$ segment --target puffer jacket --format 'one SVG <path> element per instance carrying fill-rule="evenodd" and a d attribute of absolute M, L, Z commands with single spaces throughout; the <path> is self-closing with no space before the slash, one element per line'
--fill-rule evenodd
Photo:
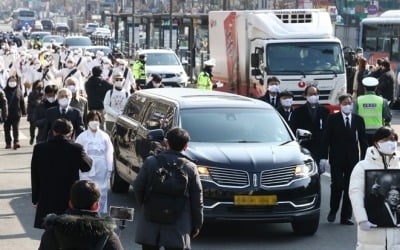
<path fill-rule="evenodd" d="M 374 169 L 384 169 L 384 166 L 382 157 L 378 150 L 373 146 L 367 149 L 366 157 L 356 165 L 351 175 L 349 190 L 349 194 L 355 218 L 358 224 L 363 221 L 367 221 L 368 219 L 366 210 L 364 205 L 365 189 L 365 170 Z M 357 240 L 357 250 L 400 250 L 400 228 L 374 228 L 369 231 L 364 231 L 358 225 Z M 400 169 L 399 162 L 400 153 L 397 151 L 391 159 L 387 158 L 388 169 Z"/>
<path fill-rule="evenodd" d="M 39 250 L 53 250 L 57 249 L 84 250 L 95 250 L 99 249 L 110 250 L 124 250 L 118 237 L 114 232 L 115 224 L 111 218 L 100 218 L 97 212 L 83 210 L 69 209 L 66 214 L 60 215 L 50 214 L 45 218 L 44 223 L 46 230 L 42 237 Z"/>

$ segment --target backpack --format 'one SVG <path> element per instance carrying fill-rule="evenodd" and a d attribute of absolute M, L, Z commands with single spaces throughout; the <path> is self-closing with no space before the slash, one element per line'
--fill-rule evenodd
<path fill-rule="evenodd" d="M 159 164 L 152 174 L 150 184 L 144 200 L 144 215 L 147 220 L 155 223 L 164 224 L 169 224 L 174 223 L 181 214 L 184 208 L 186 199 L 185 195 L 188 183 L 188 174 L 183 170 L 183 166 L 186 162 L 183 158 L 179 158 L 178 163 L 169 161 L 163 155 L 158 155 L 153 157 L 155 157 Z"/>

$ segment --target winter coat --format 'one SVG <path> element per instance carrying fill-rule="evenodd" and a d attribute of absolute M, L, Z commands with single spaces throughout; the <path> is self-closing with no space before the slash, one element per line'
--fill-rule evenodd
<path fill-rule="evenodd" d="M 35 123 L 35 125 L 38 129 L 38 133 L 37 138 L 40 138 L 44 137 L 44 130 L 46 122 L 46 110 L 52 107 L 57 107 L 59 102 L 55 101 L 52 103 L 50 103 L 45 97 L 42 101 L 36 108 L 33 115 L 33 120 Z"/>
<path fill-rule="evenodd" d="M 377 149 L 373 146 L 367 149 L 365 160 L 360 161 L 355 167 L 351 175 L 349 190 L 349 194 L 355 218 L 358 224 L 363 221 L 367 221 L 368 219 L 364 203 L 365 191 L 365 170 L 372 169 L 384 169 L 383 160 L 381 155 Z M 400 228 L 374 228 L 369 231 L 363 231 L 358 225 L 357 242 L 357 250 L 396 250 L 400 249 Z M 399 160 L 399 152 L 396 152 L 394 156 L 389 160 L 387 160 L 389 169 L 400 169 Z"/>
<path fill-rule="evenodd" d="M 86 154 L 82 146 L 72 142 L 61 136 L 55 136 L 47 142 L 36 144 L 33 151 L 31 165 L 32 204 L 37 204 L 34 227 L 38 228 L 42 228 L 43 219 L 47 214 L 52 213 L 60 214 L 64 213 L 68 206 L 70 190 L 75 181 L 79 180 L 79 170 L 86 172 L 91 169 L 92 161 Z"/>
<path fill-rule="evenodd" d="M 71 249 L 78 250 L 92 250 L 96 249 L 95 247 L 105 243 L 103 250 L 123 250 L 119 237 L 115 234 L 114 230 L 116 226 L 114 222 L 111 218 L 100 218 L 97 212 L 88 211 L 86 210 L 68 209 L 65 214 L 58 216 L 54 214 L 51 214 L 46 217 L 44 221 L 44 226 L 46 230 L 41 239 L 39 250 Z"/>
<path fill-rule="evenodd" d="M 109 90 L 106 94 L 103 102 L 105 114 L 105 120 L 108 121 L 115 122 L 120 115 L 121 115 L 126 104 L 130 94 L 123 89 L 122 90 L 118 90 L 115 88 L 111 89 L 113 90 Z"/>
<path fill-rule="evenodd" d="M 88 102 L 88 109 L 91 110 L 102 110 L 104 109 L 103 102 L 106 94 L 108 90 L 112 89 L 113 87 L 109 82 L 99 77 L 91 76 L 85 84 L 85 88 L 87 96 Z"/>
<path fill-rule="evenodd" d="M 188 192 L 186 196 L 186 204 L 180 217 L 172 224 L 161 224 L 150 222 L 145 218 L 143 208 L 143 202 L 145 198 L 146 192 L 150 186 L 153 171 L 160 165 L 155 157 L 148 157 L 145 161 L 135 181 L 134 186 L 135 197 L 139 207 L 136 211 L 137 219 L 136 242 L 140 244 L 169 247 L 172 248 L 187 249 L 191 249 L 190 237 L 193 230 L 201 228 L 203 221 L 203 209 L 202 188 L 198 171 L 195 164 L 189 161 L 184 164 L 184 169 L 188 175 Z M 168 161 L 176 161 L 180 158 L 186 158 L 180 152 L 169 150 L 161 153 Z"/>
<path fill-rule="evenodd" d="M 43 97 L 43 93 L 42 93 L 37 90 L 33 89 L 32 92 L 29 93 L 28 97 L 27 116 L 27 120 L 30 122 L 35 122 L 34 117 L 35 110 L 39 105 L 41 102 Z"/>
<path fill-rule="evenodd" d="M 1 88 L 0 91 L 0 107 L 1 111 L 0 122 L 5 120 L 7 118 L 8 114 L 8 106 L 6 97 L 4 92 Z"/>
<path fill-rule="evenodd" d="M 388 100 L 388 102 L 393 102 L 394 100 L 394 91 L 395 77 L 393 71 L 389 70 L 387 71 L 382 73 L 382 74 L 379 78 L 379 83 L 377 86 L 376 90 L 376 94 L 379 95 Z"/>
<path fill-rule="evenodd" d="M 4 90 L 8 105 L 8 119 L 16 119 L 21 117 L 22 115 L 26 115 L 26 111 L 23 93 L 22 92 L 19 88 L 18 86 L 15 88 L 11 88 L 7 86 Z"/>

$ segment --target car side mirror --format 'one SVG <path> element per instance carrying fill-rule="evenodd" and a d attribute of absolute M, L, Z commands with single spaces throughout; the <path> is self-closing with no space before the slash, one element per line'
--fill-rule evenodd
<path fill-rule="evenodd" d="M 299 143 L 300 144 L 306 141 L 307 141 L 311 140 L 312 134 L 310 131 L 301 129 L 297 129 L 296 132 L 296 137 Z"/>
<path fill-rule="evenodd" d="M 164 131 L 161 129 L 156 129 L 148 131 L 147 138 L 148 139 L 154 141 L 163 141 L 165 134 L 164 136 Z"/>

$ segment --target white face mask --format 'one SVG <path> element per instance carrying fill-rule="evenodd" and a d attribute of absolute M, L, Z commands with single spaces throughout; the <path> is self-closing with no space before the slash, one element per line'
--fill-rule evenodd
<path fill-rule="evenodd" d="M 100 126 L 100 122 L 98 121 L 89 121 L 88 124 L 89 128 L 93 130 L 98 130 Z"/>
<path fill-rule="evenodd" d="M 71 101 L 67 98 L 60 98 L 62 99 L 58 99 L 58 102 L 61 107 L 64 108 L 68 107 L 68 106 L 70 102 Z"/>
<path fill-rule="evenodd" d="M 268 91 L 271 92 L 278 93 L 279 91 L 279 86 L 277 85 L 271 85 L 268 87 Z"/>
<path fill-rule="evenodd" d="M 286 99 L 282 99 L 281 102 L 282 106 L 287 107 L 291 107 L 293 103 L 293 99 L 292 98 L 288 98 Z"/>
<path fill-rule="evenodd" d="M 46 97 L 47 101 L 50 103 L 54 103 L 56 99 L 54 98 L 56 97 Z"/>
<path fill-rule="evenodd" d="M 351 105 L 341 105 L 341 111 L 346 114 L 350 114 L 352 112 L 353 106 Z"/>
<path fill-rule="evenodd" d="M 76 90 L 76 86 L 74 85 L 68 85 L 67 88 L 73 93 L 74 93 L 78 90 Z"/>
<path fill-rule="evenodd" d="M 161 82 L 158 83 L 154 82 L 153 81 L 153 85 L 155 88 L 159 88 L 161 86 Z"/>
<path fill-rule="evenodd" d="M 319 101 L 319 96 L 317 95 L 311 95 L 313 96 L 309 96 L 308 95 L 307 100 L 310 104 L 317 104 Z"/>
<path fill-rule="evenodd" d="M 123 82 L 123 80 L 119 80 L 114 82 L 114 86 L 117 88 L 122 89 L 123 85 L 124 80 Z"/>
<path fill-rule="evenodd" d="M 74 67 L 74 64 L 72 63 L 67 62 L 66 65 L 66 67 L 70 69 Z"/>
<path fill-rule="evenodd" d="M 9 81 L 11 82 L 8 82 L 8 86 L 11 88 L 15 88 L 17 86 L 17 82 L 13 81 Z"/>
<path fill-rule="evenodd" d="M 392 155 L 397 149 L 397 141 L 385 141 L 387 142 L 378 143 L 378 150 L 382 153 L 386 155 Z"/>

